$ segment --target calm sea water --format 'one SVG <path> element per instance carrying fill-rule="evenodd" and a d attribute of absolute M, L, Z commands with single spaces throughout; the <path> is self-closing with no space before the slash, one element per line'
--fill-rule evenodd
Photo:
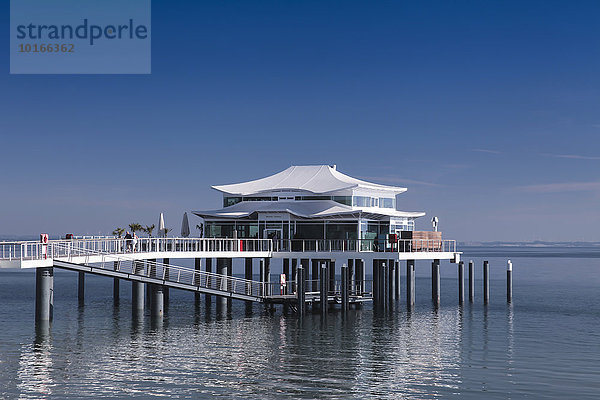
<path fill-rule="evenodd" d="M 162 323 L 153 322 L 149 316 L 132 317 L 129 284 L 122 282 L 120 308 L 113 307 L 111 279 L 87 276 L 85 306 L 77 305 L 77 274 L 55 269 L 55 314 L 51 328 L 34 328 L 34 273 L 0 271 L 0 399 L 75 398 L 206 398 L 215 396 L 245 399 L 316 398 L 394 398 L 409 399 L 454 398 L 478 399 L 541 398 L 571 399 L 600 398 L 600 251 L 596 249 L 498 249 L 466 248 L 464 259 L 476 262 L 476 302 L 459 308 L 457 298 L 456 264 L 442 263 L 442 306 L 437 310 L 431 306 L 430 263 L 417 263 L 417 308 L 406 312 L 403 268 L 402 299 L 390 312 L 381 313 L 367 306 L 344 317 L 337 311 L 322 319 L 317 313 L 299 321 L 293 313 L 285 314 L 280 307 L 272 314 L 256 304 L 250 314 L 243 303 L 234 302 L 230 312 L 218 316 L 214 306 L 195 308 L 192 293 L 172 290 L 169 308 Z M 482 306 L 481 264 L 484 258 L 490 261 L 491 272 L 490 305 Z M 512 306 L 505 303 L 505 259 L 514 260 L 514 300 Z"/>

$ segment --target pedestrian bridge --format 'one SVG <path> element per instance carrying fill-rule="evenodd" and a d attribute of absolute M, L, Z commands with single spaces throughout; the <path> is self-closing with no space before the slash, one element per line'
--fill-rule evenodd
<path fill-rule="evenodd" d="M 107 255 L 124 256 L 132 260 L 183 258 L 262 258 L 271 257 L 273 252 L 273 242 L 269 239 L 225 239 L 203 238 L 138 238 L 136 242 L 117 238 L 95 238 L 89 239 L 51 240 L 46 243 L 33 241 L 11 242 L 0 242 L 0 268 L 29 268 L 50 267 L 54 265 L 56 261 L 78 264 L 86 264 L 104 262 Z"/>
<path fill-rule="evenodd" d="M 142 238 L 129 242 L 125 239 L 117 238 L 93 238 L 87 239 L 50 240 L 47 244 L 36 241 L 0 242 L 0 268 L 36 268 L 53 266 L 54 261 L 63 261 L 76 264 L 101 262 L 104 255 L 122 255 L 135 260 L 157 259 L 228 258 L 330 258 L 338 254 L 343 258 L 362 258 L 366 259 L 387 258 L 401 260 L 436 259 L 450 259 L 458 262 L 460 253 L 456 251 L 456 240 L 399 240 L 392 244 L 381 243 L 375 240 L 284 240 L 259 239 L 184 238 Z"/>
<path fill-rule="evenodd" d="M 48 248 L 33 247 L 38 253 L 32 253 L 28 245 L 22 254 L 23 262 L 37 262 L 51 260 L 51 266 L 83 273 L 90 273 L 135 282 L 157 285 L 163 287 L 174 288 L 227 298 L 265 303 L 298 303 L 296 282 L 291 280 L 282 286 L 279 282 L 259 281 L 237 277 L 230 274 L 220 274 L 168 264 L 149 257 L 150 253 L 162 255 L 172 252 L 181 253 L 185 252 L 209 254 L 216 253 L 220 254 L 243 253 L 242 257 L 265 256 L 266 250 L 261 250 L 259 240 L 247 242 L 230 240 L 219 243 L 211 240 L 189 241 L 182 242 L 175 239 L 167 240 L 156 240 L 138 244 L 148 245 L 143 252 L 131 247 L 130 253 L 120 254 L 120 246 L 112 247 L 113 253 L 91 249 L 93 245 L 110 243 L 96 240 L 81 242 L 77 245 L 78 241 L 54 241 L 47 244 Z M 354 288 L 348 293 L 351 302 L 358 302 L 370 299 L 370 293 L 366 292 L 366 283 L 359 284 L 360 292 Z M 328 290 L 325 298 L 327 302 L 337 302 L 341 294 L 341 283 L 333 282 L 332 287 Z M 305 301 L 314 301 L 320 298 L 319 290 L 306 293 Z M 243 250 L 246 245 L 253 250 Z"/>

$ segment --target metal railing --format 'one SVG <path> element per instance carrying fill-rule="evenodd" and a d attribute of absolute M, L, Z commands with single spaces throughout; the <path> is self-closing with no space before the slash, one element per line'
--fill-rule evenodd
<path fill-rule="evenodd" d="M 91 251 L 87 249 L 69 249 L 63 244 L 54 243 L 54 247 L 70 253 L 69 257 L 62 258 L 62 261 L 70 262 L 76 260 L 78 264 L 84 264 L 92 269 L 96 268 L 156 279 L 163 281 L 223 292 L 259 298 L 265 296 L 268 290 L 266 283 L 236 277 L 192 269 L 174 265 L 161 263 L 151 260 L 137 260 L 126 256 L 103 253 L 99 251 Z M 82 263 L 80 257 L 85 258 Z M 94 262 L 90 262 L 93 256 Z M 98 257 L 102 261 L 96 261 Z"/>
<path fill-rule="evenodd" d="M 306 239 L 293 239 L 277 240 L 273 239 L 273 251 L 278 252 L 456 252 L 456 240 L 399 239 L 397 242 L 391 243 L 382 240 L 372 239 L 340 240 Z"/>
<path fill-rule="evenodd" d="M 36 241 L 12 242 L 0 242 L 0 261 L 21 260 L 19 261 L 49 259 L 67 257 L 75 251 L 82 255 L 85 251 L 115 254 L 164 252 L 320 252 L 398 252 L 402 253 L 411 252 L 456 252 L 456 240 L 401 239 L 393 243 L 381 240 L 371 239 L 346 240 L 296 239 L 289 240 L 267 239 L 231 239 L 209 238 L 140 238 L 136 239 L 102 238 L 84 239 L 52 240 L 47 245 Z"/>
<path fill-rule="evenodd" d="M 266 294 L 270 296 L 274 296 L 297 295 L 297 281 L 288 281 L 283 285 L 278 282 L 271 282 L 265 283 L 267 288 Z M 349 285 L 349 296 L 355 296 L 370 297 L 372 294 L 372 280 L 361 280 L 357 281 L 352 281 Z M 305 280 L 306 295 L 316 295 L 320 294 L 319 285 L 319 280 Z M 337 279 L 333 285 L 329 284 L 328 295 L 333 296 L 341 295 L 341 281 Z"/>
<path fill-rule="evenodd" d="M 6 261 L 19 260 L 24 261 L 69 257 L 73 251 L 83 255 L 86 251 L 107 253 L 112 254 L 158 252 L 272 252 L 274 243 L 269 239 L 227 239 L 205 238 L 141 238 L 133 239 L 111 238 L 94 238 L 86 239 L 51 240 L 46 244 L 35 241 L 7 242 L 0 242 L 0 260 Z"/>

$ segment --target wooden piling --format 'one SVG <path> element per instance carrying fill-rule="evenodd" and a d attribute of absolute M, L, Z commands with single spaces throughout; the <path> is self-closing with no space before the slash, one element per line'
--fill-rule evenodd
<path fill-rule="evenodd" d="M 459 304 L 462 305 L 464 304 L 464 263 L 465 262 L 461 261 L 458 264 L 458 290 Z"/>
<path fill-rule="evenodd" d="M 395 260 L 389 258 L 387 268 L 388 266 L 388 302 L 391 302 L 396 299 L 396 289 L 395 284 L 396 286 L 395 269 Z"/>
<path fill-rule="evenodd" d="M 375 307 L 380 306 L 380 293 L 379 270 L 379 260 L 373 258 L 372 266 L 373 270 L 372 271 L 372 289 L 373 301 Z"/>
<path fill-rule="evenodd" d="M 120 283 L 119 278 L 113 278 L 113 302 L 116 307 L 119 303 L 120 293 Z M 113 265 L 113 269 L 114 271 L 118 271 L 119 267 L 119 262 L 114 260 Z"/>
<path fill-rule="evenodd" d="M 85 294 L 85 272 L 80 271 L 79 273 L 78 271 L 78 302 L 80 306 L 84 305 L 84 301 L 85 297 L 84 292 Z"/>
<path fill-rule="evenodd" d="M 297 303 L 298 313 L 300 317 L 304 316 L 305 312 L 305 279 L 304 270 L 301 264 L 297 266 L 297 273 L 296 277 L 297 287 Z"/>
<path fill-rule="evenodd" d="M 483 297 L 484 304 L 488 304 L 489 300 L 489 265 L 488 261 L 484 261 L 483 266 Z"/>
<path fill-rule="evenodd" d="M 474 302 L 474 263 L 471 259 L 469 262 L 469 278 L 468 276 L 469 282 L 469 302 L 472 303 Z"/>
<path fill-rule="evenodd" d="M 440 304 L 440 260 L 434 260 L 432 263 L 432 273 L 433 303 L 437 308 Z"/>
<path fill-rule="evenodd" d="M 388 300 L 388 275 L 386 262 L 382 261 L 380 264 L 379 278 L 380 280 L 380 295 L 379 299 L 381 308 L 386 309 L 389 303 Z"/>
<path fill-rule="evenodd" d="M 395 260 L 394 265 L 395 275 L 395 285 L 394 283 L 395 291 L 395 298 L 396 300 L 400 300 L 401 293 L 400 284 L 401 286 L 400 271 L 400 264 L 399 260 Z"/>
<path fill-rule="evenodd" d="M 328 296 L 327 297 L 328 287 L 327 289 L 328 283 L 327 265 L 324 262 L 321 267 L 319 279 L 320 289 L 319 288 L 320 294 L 320 310 L 322 315 L 326 315 L 328 306 L 327 302 Z"/>

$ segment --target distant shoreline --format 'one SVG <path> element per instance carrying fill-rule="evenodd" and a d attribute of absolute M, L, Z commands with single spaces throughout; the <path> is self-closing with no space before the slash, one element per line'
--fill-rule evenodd
<path fill-rule="evenodd" d="M 469 241 L 461 242 L 457 242 L 457 246 L 462 247 L 501 247 L 546 248 L 566 247 L 573 248 L 587 248 L 594 247 L 600 248 L 600 242 L 584 242 L 580 241 L 572 242 L 548 242 L 544 241 L 522 242 L 504 242 L 500 241 L 488 242 L 479 242 Z"/>

